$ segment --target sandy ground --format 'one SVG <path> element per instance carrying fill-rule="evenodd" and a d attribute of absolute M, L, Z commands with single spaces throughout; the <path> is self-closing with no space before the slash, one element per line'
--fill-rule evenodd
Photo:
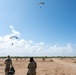
<path fill-rule="evenodd" d="M 41 59 L 37 58 L 35 60 L 37 63 L 37 68 L 36 72 L 37 70 L 37 75 L 76 75 L 76 58 L 62 58 L 64 59 L 58 58 L 46 58 L 45 61 L 41 61 L 43 60 L 40 58 Z M 24 59 L 20 60 L 20 59 L 16 61 L 15 59 L 12 59 L 13 63 L 13 67 L 14 66 L 16 71 L 15 75 L 26 75 L 27 71 L 27 66 L 29 62 L 28 63 L 29 59 Z M 0 59 L 0 75 L 5 75 L 4 70 L 5 67 L 4 63 L 5 59 Z"/>

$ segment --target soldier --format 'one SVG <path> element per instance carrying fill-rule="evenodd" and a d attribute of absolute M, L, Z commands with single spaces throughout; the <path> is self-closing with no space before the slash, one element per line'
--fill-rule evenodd
<path fill-rule="evenodd" d="M 27 75 L 36 75 L 36 72 L 37 64 L 34 60 L 32 56 L 29 61 L 29 63 L 27 67 L 28 69 Z"/>
<path fill-rule="evenodd" d="M 12 61 L 9 55 L 8 54 L 8 58 L 7 58 L 4 63 L 5 65 L 5 75 L 9 75 L 9 71 L 11 66 L 12 66 Z"/>

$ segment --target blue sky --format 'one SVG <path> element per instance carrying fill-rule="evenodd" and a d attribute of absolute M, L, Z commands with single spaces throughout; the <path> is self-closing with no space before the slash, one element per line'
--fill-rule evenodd
<path fill-rule="evenodd" d="M 23 1 L 19 0 L 3 0 L 1 1 L 0 2 L 0 37 L 4 39 L 3 37 L 6 37 L 8 34 L 8 38 L 11 35 L 16 35 L 15 32 L 18 32 L 19 41 L 18 39 L 17 42 L 21 41 L 22 39 L 26 42 L 27 41 L 28 43 L 30 39 L 31 40 L 35 43 L 33 46 L 30 47 L 36 46 L 36 44 L 40 43 L 41 45 L 41 42 L 45 44 L 45 46 L 49 45 L 49 49 L 51 47 L 55 48 L 54 47 L 56 44 L 56 48 L 54 49 L 58 50 L 56 51 L 61 50 L 62 53 L 58 54 L 58 53 L 54 55 L 76 55 L 75 51 L 76 45 L 76 33 L 75 35 L 76 29 L 76 0 L 21 0 Z M 65 51 L 64 47 L 68 47 L 69 43 L 71 48 L 72 47 L 71 51 L 72 50 L 74 50 L 69 53 L 65 53 Z M 28 54 L 30 55 L 29 51 L 27 49 L 28 53 L 23 54 L 19 53 L 20 54 L 15 54 L 16 55 L 28 55 Z M 45 3 L 44 5 L 38 5 L 39 1 L 40 3 L 41 1 Z M 53 53 L 49 54 L 48 51 L 47 54 L 45 54 L 46 52 L 44 54 L 45 55 L 53 55 L 54 52 L 53 50 Z M 15 55 L 11 52 L 6 54 L 7 55 L 11 53 L 11 55 Z M 39 53 L 35 53 L 32 55 L 39 55 Z M 12 26 L 13 29 L 11 30 L 10 30 Z M 47 51 L 47 50 L 45 47 L 45 51 Z M 43 53 L 43 49 L 42 47 L 42 51 Z M 41 9 L 39 8 L 42 7 Z M 32 50 L 31 52 L 33 52 Z M 63 52 L 64 50 L 64 54 Z M 42 55 L 42 54 L 44 53 L 40 54 Z M 13 31 L 14 30 L 14 33 Z"/>

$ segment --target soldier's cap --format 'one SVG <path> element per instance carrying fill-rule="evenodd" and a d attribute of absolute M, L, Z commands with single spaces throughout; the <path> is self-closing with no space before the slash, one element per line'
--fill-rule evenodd
<path fill-rule="evenodd" d="M 32 56 L 31 58 L 30 56 L 30 61 L 34 61 Z"/>

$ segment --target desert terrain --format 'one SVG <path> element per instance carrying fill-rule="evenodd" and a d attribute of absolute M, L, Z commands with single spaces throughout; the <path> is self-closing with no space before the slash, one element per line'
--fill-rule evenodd
<path fill-rule="evenodd" d="M 37 70 L 37 75 L 76 75 L 76 58 L 46 58 L 44 62 L 42 59 L 43 58 L 37 58 L 33 59 L 37 62 L 37 68 L 36 72 Z M 25 58 L 27 59 L 21 59 L 15 60 L 17 59 L 12 59 L 13 63 L 13 65 L 15 69 L 16 73 L 15 71 L 15 75 L 26 75 L 27 73 L 27 69 L 28 71 L 27 66 L 29 62 L 29 58 Z M 5 75 L 4 68 L 5 70 L 5 64 L 4 63 L 5 59 L 1 59 L 0 57 L 0 75 Z"/>

